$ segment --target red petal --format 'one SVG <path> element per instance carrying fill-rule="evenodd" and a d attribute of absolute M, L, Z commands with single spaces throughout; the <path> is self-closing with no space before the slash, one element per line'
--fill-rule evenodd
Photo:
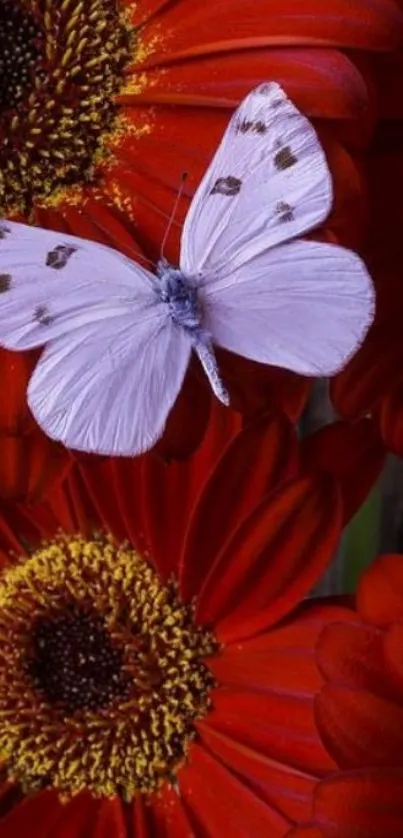
<path fill-rule="evenodd" d="M 0 348 L 0 391 L 2 395 L 0 407 L 0 433 L 15 435 L 25 432 L 32 428 L 34 424 L 27 405 L 26 394 L 28 382 L 38 357 L 38 353 L 28 352 L 23 353 L 11 352 Z"/>
<path fill-rule="evenodd" d="M 63 805 L 59 805 L 59 817 L 55 825 L 52 829 L 51 838 L 87 838 L 92 838 L 93 831 L 96 825 L 100 806 L 102 805 L 99 800 L 95 800 L 89 793 L 84 792 Z"/>
<path fill-rule="evenodd" d="M 146 26 L 142 39 L 148 44 L 155 43 L 153 61 L 163 64 L 185 56 L 192 57 L 251 47 L 320 46 L 329 45 L 357 49 L 374 50 L 400 48 L 402 32 L 402 16 L 394 3 L 377 0 L 365 4 L 365 15 L 361 4 L 352 5 L 348 0 L 330 0 L 325 7 L 321 7 L 319 15 L 316 0 L 305 0 L 303 8 L 298 0 L 289 0 L 286 7 L 278 0 L 272 0 L 268 11 L 266 0 L 255 0 L 245 16 L 244 0 L 218 0 L 211 9 L 201 0 L 183 0 L 167 5 L 160 15 Z"/>
<path fill-rule="evenodd" d="M 342 422 L 336 422 L 328 425 L 303 440 L 301 445 L 302 463 L 308 469 L 324 470 L 335 476 L 341 485 L 344 509 L 344 521 L 347 522 L 359 508 L 369 493 L 381 471 L 386 453 L 372 420 L 362 419 L 353 425 Z"/>
<path fill-rule="evenodd" d="M 58 820 L 63 809 L 55 793 L 51 792 L 40 792 L 24 799 L 21 803 L 17 804 L 5 817 L 0 820 L 0 838 L 20 838 L 20 836 L 29 836 L 29 838 L 43 838 L 46 833 L 54 835 L 52 831 L 55 824 Z"/>
<path fill-rule="evenodd" d="M 224 734 L 205 725 L 199 725 L 199 733 L 204 744 L 222 762 L 231 770 L 235 772 L 244 779 L 247 785 L 270 807 L 280 813 L 284 818 L 290 822 L 305 820 L 309 817 L 312 804 L 312 795 L 313 789 L 316 784 L 316 778 L 278 762 L 246 746 L 235 741 Z"/>
<path fill-rule="evenodd" d="M 220 107 L 233 108 L 254 87 L 264 78 L 278 81 L 300 109 L 311 117 L 338 119 L 359 119 L 369 110 L 369 92 L 361 73 L 348 57 L 333 49 L 320 49 L 310 50 L 294 48 L 282 49 L 273 48 L 265 52 L 243 48 L 242 53 L 230 52 L 201 57 L 194 63 L 184 62 L 173 64 L 162 73 L 155 72 L 150 82 L 138 94 L 123 93 L 118 98 L 119 103 L 136 107 L 139 103 L 155 104 L 196 105 L 203 107 Z M 240 62 L 245 69 L 239 73 Z M 154 58 L 151 54 L 149 61 L 153 64 Z"/>
<path fill-rule="evenodd" d="M 403 733 L 403 709 L 392 702 L 374 695 L 362 689 L 356 689 L 336 684 L 328 683 L 322 690 L 315 703 L 315 715 L 321 735 L 327 749 L 340 767 L 360 768 L 368 765 L 379 766 L 398 766 L 402 764 Z"/>
<path fill-rule="evenodd" d="M 117 798 L 102 801 L 99 807 L 96 820 L 93 831 L 90 834 L 91 838 L 129 838 L 130 834 L 127 830 L 122 806 L 122 802 Z M 75 834 L 73 838 L 79 838 Z M 86 838 L 83 834 L 82 838 Z"/>
<path fill-rule="evenodd" d="M 157 566 L 161 579 L 166 579 L 172 573 L 177 574 L 185 534 L 193 507 L 204 484 L 226 445 L 235 435 L 240 428 L 241 418 L 214 400 L 209 424 L 202 443 L 192 457 L 186 461 L 167 464 L 155 455 L 150 455 L 143 458 L 141 478 L 133 479 L 134 461 L 127 461 L 125 466 L 116 463 L 117 487 L 120 507 L 124 515 L 129 537 L 135 545 L 143 540 L 151 560 Z M 123 478 L 126 469 L 127 479 Z M 145 552 L 140 544 L 140 551 Z"/>
<path fill-rule="evenodd" d="M 231 772 L 212 756 L 200 744 L 193 744 L 189 753 L 189 764 L 180 771 L 178 778 L 182 797 L 187 808 L 196 835 L 205 838 L 222 838 L 226 833 L 233 838 L 243 838 L 247 835 L 252 835 L 256 838 L 283 838 L 287 823 L 282 817 L 263 802 Z"/>
<path fill-rule="evenodd" d="M 288 834 L 287 832 L 286 838 L 330 838 L 327 833 L 323 832 L 321 828 L 314 826 L 307 825 L 305 826 L 297 827 L 296 829 L 292 829 Z"/>
<path fill-rule="evenodd" d="M 385 660 L 385 638 L 384 633 L 370 627 L 356 624 L 346 621 L 342 624 L 331 624 L 324 627 L 317 646 L 316 655 L 316 662 L 326 680 L 359 689 L 367 690 L 379 696 L 392 700 L 396 700 L 396 689 L 394 681 L 388 671 L 388 667 Z"/>
<path fill-rule="evenodd" d="M 192 367 L 188 373 L 174 407 L 168 417 L 163 436 L 154 451 L 169 462 L 173 459 L 180 460 L 189 457 L 198 447 L 202 440 L 208 424 L 211 405 L 212 395 L 207 380 L 196 375 Z"/>
<path fill-rule="evenodd" d="M 403 617 L 403 556 L 399 554 L 388 554 L 380 557 L 362 574 L 357 593 L 357 609 L 364 620 L 378 626 L 387 626 L 396 621 L 401 621 Z"/>
<path fill-rule="evenodd" d="M 232 688 L 218 688 L 211 693 L 212 709 L 203 721 L 195 723 L 198 729 L 216 730 L 225 735 L 236 743 L 243 745 L 285 767 L 290 767 L 309 774 L 317 775 L 334 769 L 335 764 L 326 751 L 320 739 L 314 716 L 313 702 L 311 698 L 279 691 L 254 692 Z"/>
<path fill-rule="evenodd" d="M 321 828 L 324 838 L 401 838 L 403 825 L 403 799 L 402 795 L 403 777 L 403 770 L 391 770 L 379 771 L 373 769 L 354 773 L 342 774 L 320 783 L 316 791 L 314 803 L 315 820 Z M 312 838 L 298 831 L 293 838 Z"/>
<path fill-rule="evenodd" d="M 393 452 L 400 456 L 403 455 L 403 388 L 400 386 L 387 395 L 382 402 L 380 414 L 380 425 L 382 436 L 387 447 Z"/>
<path fill-rule="evenodd" d="M 252 635 L 272 625 L 284 616 L 307 594 L 324 570 L 332 556 L 340 535 L 341 506 L 337 487 L 327 475 L 319 475 L 314 478 L 301 478 L 290 483 L 265 499 L 238 529 L 219 555 L 202 589 L 196 611 L 198 620 L 212 624 L 219 622 L 216 630 L 219 638 L 225 643 Z"/>
<path fill-rule="evenodd" d="M 40 502 L 49 492 L 55 482 L 61 479 L 71 466 L 71 459 L 67 450 L 50 440 L 37 428 L 28 433 L 18 436 L 0 435 L 0 495 L 5 499 L 33 504 Z"/>
<path fill-rule="evenodd" d="M 283 416 L 267 415 L 252 421 L 228 446 L 202 491 L 190 523 L 184 549 L 180 582 L 182 595 L 188 600 L 197 593 L 214 561 L 239 525 L 255 508 L 264 496 L 297 471 L 297 440 L 291 424 Z"/>
<path fill-rule="evenodd" d="M 149 817 L 152 825 L 151 830 L 151 835 L 155 838 L 199 838 L 199 833 L 195 833 L 190 824 L 179 796 L 177 792 L 169 786 L 166 783 L 157 794 L 150 800 L 149 813 Z"/>
<path fill-rule="evenodd" d="M 403 705 L 403 626 L 401 625 L 394 625 L 385 638 L 384 651 L 386 660 L 396 687 L 399 692 L 399 699 Z"/>

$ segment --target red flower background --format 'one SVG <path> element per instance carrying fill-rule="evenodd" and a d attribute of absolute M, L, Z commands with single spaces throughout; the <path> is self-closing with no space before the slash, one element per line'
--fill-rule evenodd
<path fill-rule="evenodd" d="M 79 199 L 34 205 L 33 220 L 42 225 L 105 242 L 133 256 L 133 246 L 156 259 L 184 169 L 190 173 L 166 254 L 176 261 L 180 228 L 192 194 L 214 151 L 232 108 L 261 79 L 276 79 L 316 125 L 334 178 L 335 206 L 326 226 L 314 235 L 358 249 L 367 260 L 377 288 L 377 318 L 361 350 L 330 386 L 334 405 L 345 421 L 335 422 L 298 443 L 292 426 L 302 414 L 309 391 L 309 383 L 285 371 L 265 369 L 222 352 L 220 363 L 236 412 L 225 411 L 214 402 L 194 367 L 161 442 L 154 453 L 132 461 L 73 456 L 43 436 L 26 407 L 26 385 L 35 360 L 31 355 L 0 353 L 0 388 L 5 397 L 0 408 L 0 542 L 3 567 L 61 529 L 87 536 L 101 526 L 120 540 L 126 539 L 153 562 L 163 582 L 175 574 L 184 600 L 196 599 L 196 621 L 213 626 L 223 651 L 209 662 L 217 682 L 211 711 L 197 723 L 198 740 L 192 744 L 189 762 L 178 772 L 179 795 L 167 784 L 160 793 L 124 805 L 119 799 L 96 801 L 85 793 L 62 806 L 53 790 L 25 797 L 14 784 L 3 783 L 0 793 L 0 838 L 29 834 L 33 838 L 84 836 L 91 838 L 210 838 L 256 836 L 279 838 L 399 838 L 403 833 L 402 779 L 403 647 L 402 556 L 383 557 L 362 577 L 356 602 L 303 601 L 330 561 L 344 525 L 360 507 L 383 467 L 386 448 L 403 453 L 401 302 L 403 156 L 401 152 L 403 4 L 393 0 L 330 0 L 319 11 L 316 0 L 272 0 L 203 2 L 196 0 L 122 2 L 132 23 L 139 27 L 135 62 L 126 71 L 128 86 L 116 98 L 132 129 L 114 139 L 112 158 L 98 167 L 96 182 L 82 185 Z"/>
<path fill-rule="evenodd" d="M 403 775 L 402 740 L 403 697 L 403 555 L 382 555 L 362 576 L 357 593 L 357 608 L 344 623 L 330 624 L 324 628 L 317 645 L 316 658 L 325 683 L 315 701 L 315 716 L 324 744 L 341 770 L 339 774 L 319 784 L 314 795 L 313 815 L 311 825 L 291 833 L 297 838 L 375 838 L 386 835 L 396 838 L 402 834 L 403 820 L 403 804 L 401 792 Z"/>
<path fill-rule="evenodd" d="M 399 117 L 398 51 L 403 39 L 403 17 L 399 4 L 393 0 L 330 0 L 319 12 L 315 0 L 279 2 L 260 0 L 245 8 L 244 0 L 207 4 L 198 0 L 146 0 L 136 3 L 126 0 L 121 5 L 137 32 L 135 59 L 126 72 L 127 84 L 116 100 L 130 128 L 113 139 L 112 157 L 98 166 L 96 181 L 69 196 L 33 205 L 36 223 L 106 242 L 133 256 L 133 242 L 156 259 L 183 170 L 190 172 L 166 255 L 177 260 L 179 231 L 189 200 L 219 141 L 229 112 L 248 91 L 263 79 L 277 79 L 297 104 L 315 122 L 328 157 L 335 188 L 335 207 L 320 236 L 353 247 L 360 247 L 368 218 L 366 163 L 377 123 L 385 117 Z M 0 386 L 7 394 L 7 408 L 0 416 L 1 461 L 0 490 L 4 496 L 37 501 L 51 485 L 57 472 L 66 466 L 66 455 L 43 438 L 28 416 L 25 397 L 26 382 L 35 360 L 28 356 L 11 357 L 1 352 Z M 220 367 L 230 390 L 233 406 L 249 418 L 268 406 L 281 406 L 294 421 L 301 415 L 309 388 L 307 382 L 286 371 L 271 370 L 220 352 Z M 169 458 L 187 455 L 202 440 L 212 399 L 206 385 L 193 367 L 161 445 L 161 453 Z M 352 385 L 346 372 L 347 391 L 355 390 L 363 375 L 352 366 Z M 342 398 L 335 398 L 337 406 L 342 409 Z M 26 461 L 25 473 L 20 467 L 22 458 Z M 387 84 L 393 80 L 393 93 Z M 388 236 L 388 224 L 382 226 Z"/>

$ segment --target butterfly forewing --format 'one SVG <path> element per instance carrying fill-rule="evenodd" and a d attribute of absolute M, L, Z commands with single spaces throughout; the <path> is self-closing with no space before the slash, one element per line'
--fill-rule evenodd
<path fill-rule="evenodd" d="M 331 179 L 322 147 L 312 126 L 290 101 L 277 83 L 263 84 L 250 93 L 233 115 L 217 152 L 195 195 L 184 225 L 181 249 L 181 268 L 190 275 L 204 274 L 204 282 L 213 281 L 216 275 L 227 270 L 229 265 L 243 265 L 256 254 L 309 230 L 320 224 L 329 213 L 332 201 Z"/>

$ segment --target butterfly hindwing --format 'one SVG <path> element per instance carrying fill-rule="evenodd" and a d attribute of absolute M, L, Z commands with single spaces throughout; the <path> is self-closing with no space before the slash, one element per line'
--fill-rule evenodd
<path fill-rule="evenodd" d="M 296 240 L 256 256 L 232 274 L 205 287 L 203 301 L 206 325 L 216 344 L 250 359 L 275 366 L 283 367 L 308 376 L 331 375 L 340 370 L 361 343 L 373 318 L 374 306 L 374 292 L 370 277 L 361 259 L 349 250 L 333 245 L 301 240 Z"/>

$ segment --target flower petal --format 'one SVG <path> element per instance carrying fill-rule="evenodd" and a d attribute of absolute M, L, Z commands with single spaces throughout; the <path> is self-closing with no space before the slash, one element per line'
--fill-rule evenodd
<path fill-rule="evenodd" d="M 394 696 L 393 683 L 388 679 L 385 665 L 384 646 L 384 637 L 382 633 L 368 626 L 346 621 L 342 624 L 336 623 L 330 624 L 324 627 L 317 644 L 316 653 L 316 662 L 323 676 L 326 680 L 357 689 L 372 692 L 376 695 L 393 700 Z M 350 619 L 355 619 L 351 613 Z"/>
<path fill-rule="evenodd" d="M 275 762 L 312 775 L 320 775 L 335 768 L 335 763 L 323 746 L 317 729 L 312 698 L 275 690 L 262 692 L 232 688 L 218 688 L 211 692 L 212 708 L 207 716 L 201 721 L 196 723 L 197 729 L 203 730 L 211 728 L 225 735 L 236 743 L 243 745 Z"/>
<path fill-rule="evenodd" d="M 307 0 L 301 8 L 300 0 L 289 0 L 286 7 L 280 0 L 272 0 L 268 11 L 267 0 L 255 0 L 246 18 L 243 0 L 218 0 L 213 7 L 208 6 L 201 0 L 192 0 L 190 9 L 188 0 L 177 0 L 165 6 L 154 22 L 150 21 L 143 36 L 149 44 L 155 41 L 155 54 L 153 60 L 162 64 L 185 57 L 192 57 L 249 47 L 282 47 L 295 45 L 320 47 L 326 45 L 342 46 L 347 48 L 371 50 L 391 49 L 400 47 L 402 30 L 402 17 L 396 4 L 379 0 L 351 5 L 350 0 L 330 0 L 319 14 L 315 0 Z M 231 16 L 231 26 L 227 27 L 229 12 Z M 170 33 L 166 40 L 160 33 Z"/>
<path fill-rule="evenodd" d="M 399 554 L 388 554 L 379 557 L 361 576 L 357 593 L 357 609 L 362 619 L 377 626 L 385 627 L 396 621 L 401 621 L 403 617 L 403 556 Z"/>
<path fill-rule="evenodd" d="M 233 838 L 245 838 L 245 835 L 252 835 L 256 838 L 282 838 L 287 825 L 283 817 L 268 806 L 261 800 L 229 770 L 210 754 L 200 744 L 193 744 L 189 753 L 189 764 L 183 767 L 178 775 L 181 795 L 188 812 L 195 834 L 216 838 L 220 838 L 227 833 Z"/>
<path fill-rule="evenodd" d="M 189 599 L 197 593 L 214 561 L 239 525 L 244 521 L 265 495 L 297 471 L 297 438 L 289 421 L 281 415 L 270 414 L 258 418 L 251 422 L 227 447 L 202 491 L 190 522 L 181 562 L 180 585 L 183 598 Z"/>
<path fill-rule="evenodd" d="M 204 623 L 216 624 L 217 636 L 226 643 L 252 635 L 266 628 L 285 616 L 310 590 L 331 559 L 340 534 L 341 508 L 338 487 L 327 474 L 293 480 L 262 501 L 254 511 L 238 528 L 218 556 L 203 586 L 196 609 L 196 618 Z"/>
<path fill-rule="evenodd" d="M 34 504 L 39 502 L 46 497 L 55 482 L 61 479 L 71 466 L 72 459 L 66 449 L 52 441 L 42 433 L 41 429 L 33 428 L 31 432 L 16 436 L 0 434 L 0 495 L 4 499 Z"/>
<path fill-rule="evenodd" d="M 280 813 L 287 820 L 291 822 L 309 819 L 312 802 L 312 794 L 317 778 L 275 760 L 237 741 L 223 733 L 206 725 L 200 724 L 199 729 L 199 734 L 204 745 L 223 763 L 231 770 L 244 779 L 245 783 L 272 809 Z"/>
<path fill-rule="evenodd" d="M 159 792 L 149 799 L 148 812 L 148 818 L 150 825 L 150 838 L 198 838 L 190 824 L 183 805 L 177 791 L 167 784 L 164 784 Z"/>
<path fill-rule="evenodd" d="M 55 793 L 46 791 L 25 798 L 23 802 L 19 803 L 0 820 L 0 838 L 17 838 L 17 836 L 29 836 L 29 838 L 45 838 L 49 835 L 55 835 L 52 831 L 59 818 L 63 808 Z"/>
<path fill-rule="evenodd" d="M 94 818 L 94 827 L 87 838 L 130 838 L 130 833 L 128 832 L 123 811 L 123 804 L 117 797 L 109 800 L 102 800 L 98 810 L 96 820 Z"/>
<path fill-rule="evenodd" d="M 266 52 L 263 59 L 261 51 L 241 46 L 241 50 L 200 57 L 197 62 L 182 61 L 165 68 L 163 72 L 153 72 L 152 80 L 136 93 L 130 93 L 130 81 L 126 91 L 118 95 L 118 102 L 136 107 L 139 103 L 146 104 L 170 104 L 186 106 L 219 107 L 233 108 L 250 90 L 261 82 L 262 78 L 274 79 L 281 84 L 300 109 L 312 117 L 339 119 L 357 119 L 370 109 L 369 90 L 361 73 L 350 59 L 337 50 L 320 48 L 312 50 L 291 47 L 287 49 L 273 48 Z M 152 52 L 145 64 L 156 62 Z M 245 71 L 239 74 L 240 61 Z M 138 68 L 133 65 L 134 74 Z"/>
<path fill-rule="evenodd" d="M 403 815 L 403 799 L 402 794 L 403 770 L 390 770 L 381 771 L 367 769 L 361 772 L 345 773 L 321 782 L 317 787 L 314 798 L 314 820 L 322 830 L 324 838 L 400 838 L 402 833 Z M 300 838 L 300 834 L 297 830 L 293 838 Z M 306 835 L 302 831 L 301 838 L 312 838 Z"/>
<path fill-rule="evenodd" d="M 328 682 L 324 687 L 315 702 L 315 714 L 319 730 L 326 748 L 341 768 L 353 768 L 370 765 L 383 767 L 392 766 L 399 767 L 402 763 L 403 735 L 403 708 L 392 702 L 374 695 L 367 691 Z"/>
<path fill-rule="evenodd" d="M 386 454 L 375 425 L 370 419 L 362 419 L 353 425 L 343 422 L 334 422 L 305 438 L 301 443 L 302 464 L 308 469 L 324 470 L 335 476 L 341 484 L 344 510 L 344 521 L 348 522 L 364 501 L 380 473 L 384 463 Z"/>

